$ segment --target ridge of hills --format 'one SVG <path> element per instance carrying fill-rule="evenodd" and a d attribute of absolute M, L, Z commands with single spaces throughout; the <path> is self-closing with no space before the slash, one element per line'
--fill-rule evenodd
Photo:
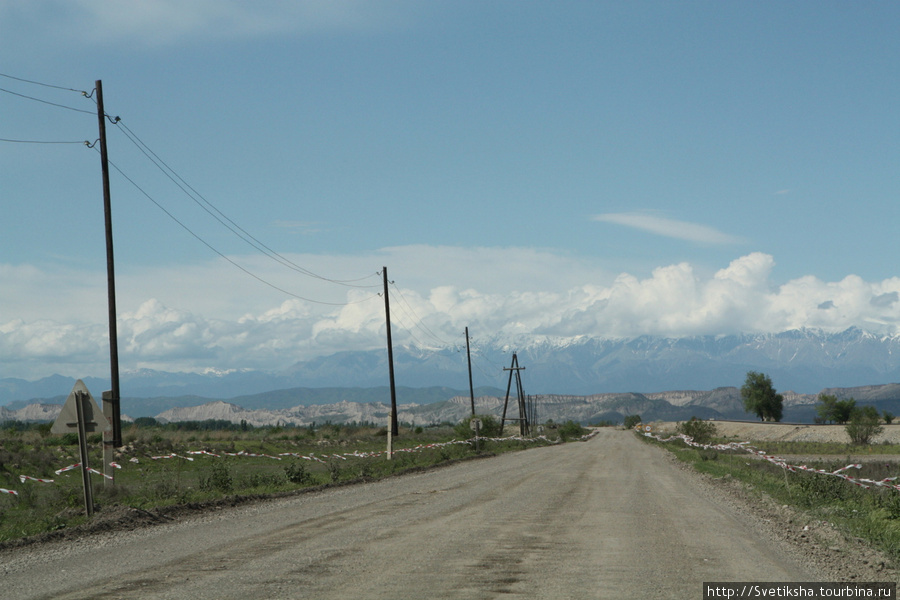
<path fill-rule="evenodd" d="M 194 397 L 189 397 L 190 404 L 172 406 L 150 416 L 162 422 L 224 420 L 236 423 L 244 421 L 254 426 L 307 426 L 313 423 L 385 423 L 388 417 L 389 399 L 384 397 L 385 389 L 344 388 L 342 400 L 321 404 L 303 401 L 307 388 L 295 388 L 237 398 L 232 401 Z M 735 387 L 724 387 L 706 391 L 685 390 L 651 393 L 609 393 L 584 396 L 540 394 L 529 396 L 535 403 L 538 422 L 571 420 L 586 424 L 604 421 L 621 422 L 626 415 L 639 414 L 645 422 L 657 420 L 672 421 L 686 420 L 694 416 L 706 419 L 753 420 L 753 416 L 744 411 L 739 389 Z M 470 414 L 470 396 L 457 393 L 451 397 L 429 402 L 398 401 L 398 418 L 402 422 L 414 425 L 427 425 L 445 422 L 456 423 Z M 833 394 L 840 399 L 854 398 L 858 405 L 873 405 L 880 411 L 900 412 L 900 383 L 842 388 L 825 388 L 821 393 Z M 813 423 L 818 395 L 784 392 L 784 422 Z M 58 403 L 34 403 L 15 410 L 0 406 L 0 420 L 47 421 L 57 418 L 64 398 Z M 500 416 L 505 402 L 505 393 L 495 390 L 500 393 L 475 397 L 476 413 Z M 135 416 L 132 410 L 141 399 L 123 400 L 123 412 Z M 507 416 L 519 416 L 514 394 L 508 403 Z M 422 399 L 433 398 L 439 392 L 434 389 L 424 389 Z M 416 396 L 417 389 L 405 388 L 406 399 Z M 373 395 L 381 396 L 382 400 L 372 400 Z"/>

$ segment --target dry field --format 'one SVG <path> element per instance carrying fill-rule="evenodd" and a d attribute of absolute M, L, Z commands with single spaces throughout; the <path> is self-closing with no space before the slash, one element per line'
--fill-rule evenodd
<path fill-rule="evenodd" d="M 798 442 L 832 442 L 849 444 L 850 440 L 848 436 L 844 425 L 824 425 L 715 421 L 719 436 L 736 439 L 734 441 L 752 441 L 756 442 L 773 441 Z M 883 425 L 885 431 L 873 439 L 873 444 L 900 444 L 900 424 Z M 676 422 L 656 422 L 650 424 L 654 431 L 662 433 L 674 433 Z"/>

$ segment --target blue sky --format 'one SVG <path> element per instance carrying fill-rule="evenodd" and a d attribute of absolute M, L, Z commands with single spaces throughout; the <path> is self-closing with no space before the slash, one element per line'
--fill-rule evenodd
<path fill-rule="evenodd" d="M 0 140 L 92 142 L 98 136 L 95 104 L 80 94 L 102 79 L 107 113 L 123 120 L 109 128 L 122 369 L 280 368 L 315 355 L 384 345 L 379 269 L 385 264 L 396 287 L 395 343 L 459 344 L 464 326 L 480 339 L 574 336 L 694 335 L 855 326 L 894 336 L 900 321 L 900 268 L 895 261 L 900 119 L 900 6 L 895 2 L 440 2 L 141 0 L 0 2 Z M 105 373 L 105 257 L 98 153 L 80 144 L 0 143 L 0 377 L 85 376 Z M 364 279 L 352 287 L 310 278 L 261 254 L 200 208 L 206 202 L 286 260 L 330 279 Z M 141 142 L 202 196 L 192 200 L 137 148 Z"/>

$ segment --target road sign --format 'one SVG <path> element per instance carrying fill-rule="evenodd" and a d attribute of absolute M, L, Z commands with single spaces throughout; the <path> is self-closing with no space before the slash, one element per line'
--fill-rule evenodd
<path fill-rule="evenodd" d="M 482 421 L 479 419 L 474 419 L 474 418 L 470 420 L 470 428 L 475 431 L 476 431 L 476 434 L 482 427 Z"/>
<path fill-rule="evenodd" d="M 79 394 L 85 395 L 88 401 L 82 403 L 84 414 L 84 430 L 89 433 L 107 431 L 111 429 L 110 424 L 83 382 L 80 378 L 75 384 L 65 403 L 61 412 L 51 428 L 51 432 L 59 434 L 78 432 L 78 410 L 77 403 Z"/>

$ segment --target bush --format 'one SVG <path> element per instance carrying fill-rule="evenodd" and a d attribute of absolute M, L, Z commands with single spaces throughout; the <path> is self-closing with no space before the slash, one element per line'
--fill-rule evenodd
<path fill-rule="evenodd" d="M 634 415 L 629 415 L 624 418 L 624 425 L 626 429 L 632 429 L 642 422 L 641 416 L 636 414 Z"/>
<path fill-rule="evenodd" d="M 571 420 L 570 420 L 565 423 L 558 426 L 558 432 L 561 440 L 564 441 L 571 439 L 579 438 L 587 434 L 587 430 L 577 423 Z"/>
<path fill-rule="evenodd" d="M 846 426 L 846 430 L 853 444 L 862 445 L 868 444 L 872 438 L 883 432 L 883 427 L 879 424 L 881 420 L 877 410 L 871 406 L 866 406 L 859 408 L 855 408 L 851 413 L 849 422 Z"/>
<path fill-rule="evenodd" d="M 479 435 L 483 437 L 501 437 L 502 431 L 499 423 L 493 415 L 476 415 L 465 418 L 454 427 L 454 432 L 457 437 L 464 439 L 468 439 L 474 437 L 475 432 L 471 429 L 470 424 L 471 420 L 475 418 L 480 419 L 482 424 Z"/>
<path fill-rule="evenodd" d="M 312 482 L 312 474 L 307 470 L 305 465 L 298 461 L 294 461 L 284 467 L 286 478 L 292 483 L 300 485 L 306 485 Z"/>
<path fill-rule="evenodd" d="M 690 420 L 683 423 L 678 423 L 676 427 L 676 431 L 691 438 L 695 443 L 702 444 L 709 444 L 718 433 L 716 426 L 710 422 L 702 420 L 693 416 Z"/>
<path fill-rule="evenodd" d="M 208 478 L 201 478 L 200 485 L 200 489 L 211 490 L 216 490 L 222 493 L 230 493 L 233 489 L 233 477 L 228 467 L 224 461 L 213 463 Z"/>

